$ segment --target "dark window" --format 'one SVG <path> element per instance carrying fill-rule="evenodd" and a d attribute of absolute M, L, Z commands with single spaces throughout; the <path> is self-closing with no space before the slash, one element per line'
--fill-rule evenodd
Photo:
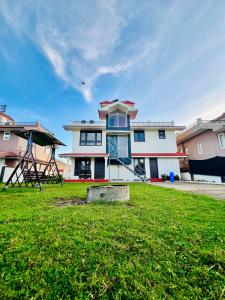
<path fill-rule="evenodd" d="M 109 127 L 127 127 L 127 115 L 123 114 L 113 114 L 109 116 L 109 123 L 108 121 Z"/>
<path fill-rule="evenodd" d="M 90 168 L 91 160 L 87 158 L 76 158 L 75 163 L 75 173 L 74 171 L 75 176 L 79 176 L 81 178 L 91 178 L 91 170 Z"/>
<path fill-rule="evenodd" d="M 102 144 L 102 132 L 98 131 L 99 132 L 93 131 L 81 131 L 80 134 L 80 145 L 83 146 L 101 146 Z"/>
<path fill-rule="evenodd" d="M 135 130 L 134 133 L 134 141 L 137 142 L 144 142 L 145 140 L 145 134 L 144 130 Z"/>
<path fill-rule="evenodd" d="M 145 159 L 143 158 L 135 158 L 134 161 L 134 170 L 137 174 L 141 175 L 145 175 L 146 174 L 145 169 Z"/>
<path fill-rule="evenodd" d="M 159 137 L 159 139 L 165 139 L 166 138 L 165 131 L 166 130 L 160 130 L 158 131 Z"/>

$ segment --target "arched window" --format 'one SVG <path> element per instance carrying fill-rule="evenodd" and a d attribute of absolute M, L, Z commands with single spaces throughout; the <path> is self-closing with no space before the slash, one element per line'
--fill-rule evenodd
<path fill-rule="evenodd" d="M 117 113 L 115 114 L 111 114 L 109 117 L 109 127 L 127 127 L 127 115 L 125 114 Z"/>

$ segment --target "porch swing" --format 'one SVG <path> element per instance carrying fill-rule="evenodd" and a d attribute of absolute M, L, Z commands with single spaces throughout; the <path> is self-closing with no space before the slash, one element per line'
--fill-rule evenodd
<path fill-rule="evenodd" d="M 62 142 L 55 138 L 52 134 L 45 132 L 37 130 L 27 130 L 23 131 L 18 131 L 14 134 L 27 140 L 27 147 L 25 153 L 7 181 L 3 189 L 7 189 L 11 183 L 11 187 L 26 187 L 30 186 L 33 187 L 37 186 L 41 192 L 42 188 L 43 190 L 42 184 L 45 183 L 49 184 L 58 183 L 63 184 L 62 178 L 61 178 L 55 158 L 55 150 L 57 146 L 65 146 Z M 33 150 L 33 143 L 42 146 L 50 146 L 51 150 L 50 157 L 43 171 L 37 171 L 37 162 L 34 157 Z"/>

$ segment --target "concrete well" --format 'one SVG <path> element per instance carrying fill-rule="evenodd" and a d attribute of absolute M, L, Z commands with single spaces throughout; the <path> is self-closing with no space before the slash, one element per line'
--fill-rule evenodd
<path fill-rule="evenodd" d="M 127 185 L 111 185 L 109 186 L 92 186 L 88 188 L 87 194 L 87 202 L 98 201 L 98 200 L 109 201 L 126 201 L 130 199 L 130 195 L 129 186 Z"/>

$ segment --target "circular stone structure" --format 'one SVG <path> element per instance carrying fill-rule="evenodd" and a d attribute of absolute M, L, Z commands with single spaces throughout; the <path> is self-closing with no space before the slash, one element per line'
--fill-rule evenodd
<path fill-rule="evenodd" d="M 127 201 L 130 199 L 130 195 L 129 186 L 127 185 L 112 185 L 108 186 L 91 186 L 88 188 L 87 197 L 87 202 L 90 203 L 90 202 L 102 200 L 103 201 Z"/>

